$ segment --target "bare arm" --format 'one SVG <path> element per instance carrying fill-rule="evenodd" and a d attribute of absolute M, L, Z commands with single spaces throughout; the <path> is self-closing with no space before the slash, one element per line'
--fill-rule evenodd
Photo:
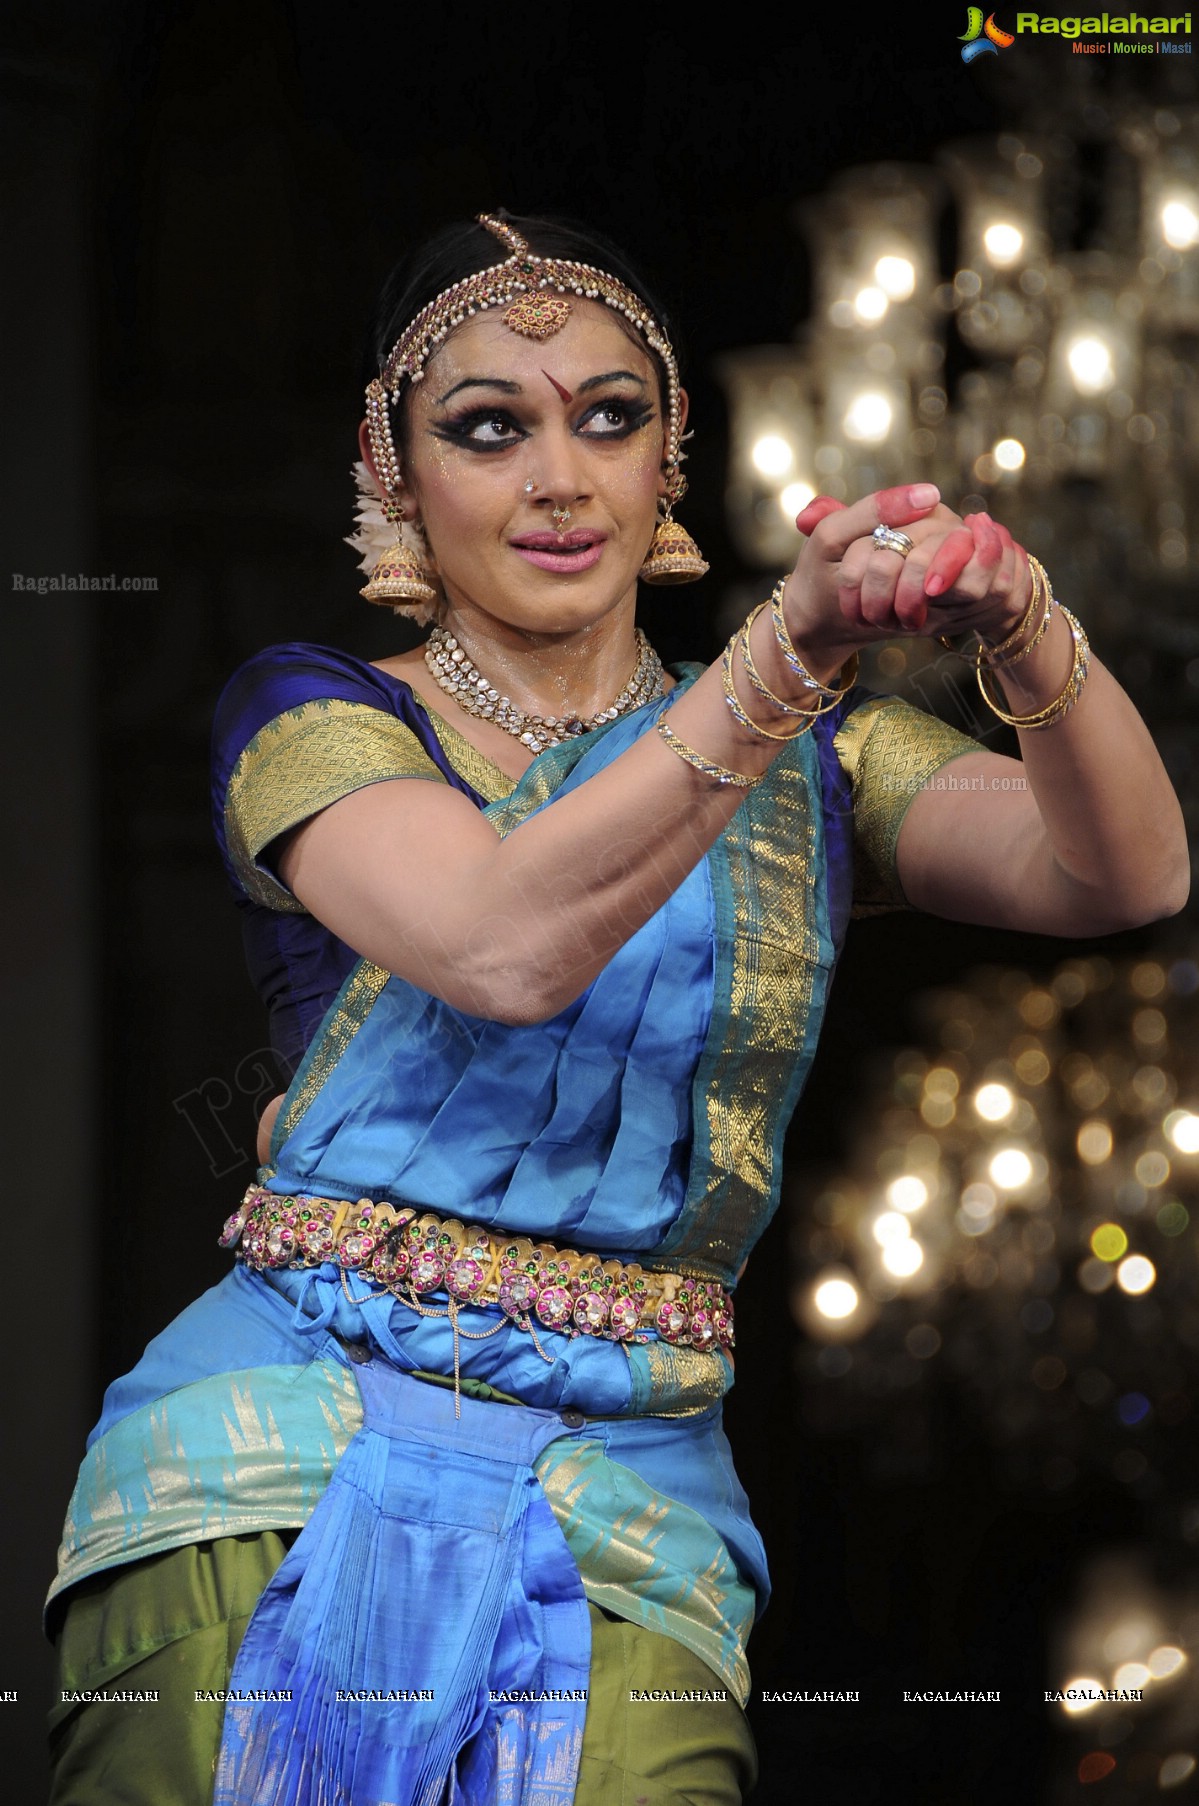
<path fill-rule="evenodd" d="M 626 941 L 663 904 L 721 833 L 744 798 L 744 791 L 701 776 L 650 732 L 590 780 L 525 821 L 503 840 L 465 796 L 436 784 L 410 780 L 380 781 L 328 805 L 294 832 L 279 859 L 283 880 L 309 911 L 362 956 L 470 1013 L 511 1023 L 546 1020 L 578 995 Z M 740 728 L 725 704 L 720 672 L 713 667 L 670 709 L 671 728 L 709 759 L 748 776 L 763 772 L 780 748 Z M 891 524 L 909 523 L 929 512 L 937 492 L 922 493 L 914 504 L 906 488 L 867 498 L 843 513 L 847 531 L 870 533 L 884 510 Z M 807 542 L 793 578 L 794 596 L 818 612 L 836 608 L 836 575 L 820 543 Z M 800 704 L 814 700 L 778 662 L 770 621 L 763 615 L 755 624 L 755 650 L 780 694 Z M 846 657 L 797 635 L 796 641 L 815 675 L 828 682 Z"/>
<path fill-rule="evenodd" d="M 923 788 L 905 814 L 897 845 L 898 872 L 905 894 L 914 906 L 953 919 L 1056 935 L 1101 935 L 1174 915 L 1185 906 L 1191 883 L 1182 810 L 1143 721 L 1111 674 L 1093 659 L 1090 676 L 1074 711 L 1047 730 L 1020 733 L 1022 761 L 984 752 L 963 755 L 942 770 L 958 778 L 959 788 Z M 1036 705 L 1013 703 L 1011 712 L 1026 712 Z M 961 787 L 967 778 L 982 782 L 978 790 Z"/>

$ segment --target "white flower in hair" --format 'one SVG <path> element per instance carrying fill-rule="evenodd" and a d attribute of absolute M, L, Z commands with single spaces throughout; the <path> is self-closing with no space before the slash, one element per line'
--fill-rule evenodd
<path fill-rule="evenodd" d="M 357 490 L 355 514 L 356 532 L 344 540 L 359 556 L 361 570 L 369 574 L 387 549 L 397 541 L 397 526 L 387 521 L 382 510 L 382 497 L 365 462 L 360 460 L 351 468 Z"/>
<path fill-rule="evenodd" d="M 357 490 L 355 515 L 356 532 L 344 540 L 359 556 L 360 568 L 370 576 L 378 564 L 398 541 L 422 563 L 428 557 L 419 530 L 409 521 L 390 523 L 384 514 L 381 494 L 367 465 L 361 459 L 351 468 Z M 413 599 L 393 606 L 393 613 L 413 620 L 419 625 L 426 625 L 436 620 L 438 611 L 434 604 Z"/>

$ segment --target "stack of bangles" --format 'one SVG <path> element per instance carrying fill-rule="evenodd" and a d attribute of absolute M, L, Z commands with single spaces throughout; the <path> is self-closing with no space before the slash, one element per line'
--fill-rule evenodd
<path fill-rule="evenodd" d="M 769 601 L 758 605 L 726 646 L 721 662 L 725 702 L 738 725 L 760 739 L 778 744 L 790 742 L 811 730 L 817 717 L 835 708 L 855 682 L 860 660 L 855 652 L 841 672 L 839 686 L 823 685 L 804 665 L 792 641 L 783 614 L 782 599 L 787 579 L 786 574 L 777 584 Z M 749 635 L 757 618 L 768 606 L 782 659 L 805 689 L 826 700 L 814 707 L 799 707 L 774 694 L 754 665 Z M 749 776 L 711 762 L 675 734 L 664 714 L 657 723 L 658 733 L 671 750 L 701 774 L 721 784 L 747 790 L 761 782 L 761 775 Z M 784 733 L 765 728 L 753 720 L 740 701 L 734 683 L 734 655 L 739 649 L 746 678 L 753 689 L 780 715 L 794 722 Z"/>
<path fill-rule="evenodd" d="M 980 639 L 973 659 L 980 693 L 992 712 L 1007 725 L 1033 730 L 1048 727 L 1063 718 L 1075 706 L 1090 671 L 1090 648 L 1086 633 L 1073 613 L 1055 598 L 1047 572 L 1035 557 L 1028 555 L 1032 584 L 1028 608 L 1017 626 L 997 646 L 989 647 Z M 1055 606 L 1068 623 L 1073 641 L 1073 662 L 1064 688 L 1052 702 L 1028 715 L 1019 717 L 1006 711 L 988 689 L 987 672 L 1012 667 L 1030 655 L 1046 635 Z M 1023 645 L 1019 644 L 1040 610 L 1041 618 L 1030 638 Z M 958 650 L 948 638 L 939 635 L 942 645 L 952 652 Z M 969 654 L 957 654 L 969 661 Z"/>

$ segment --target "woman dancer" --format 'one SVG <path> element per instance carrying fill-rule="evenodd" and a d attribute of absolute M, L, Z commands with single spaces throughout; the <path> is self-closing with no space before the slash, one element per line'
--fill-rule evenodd
<path fill-rule="evenodd" d="M 851 907 L 890 901 L 965 920 L 1065 935 L 1102 933 L 1176 912 L 1188 891 L 1182 815 L 1144 725 L 1036 564 L 985 516 L 961 522 L 926 484 L 805 510 L 798 564 L 710 667 L 664 671 L 635 624 L 636 584 L 703 574 L 696 546 L 675 522 L 687 406 L 662 313 L 613 247 L 547 222 L 487 219 L 445 232 L 388 283 L 373 336 L 362 446 L 367 525 L 392 527 L 364 595 L 435 622 L 425 648 L 368 664 L 326 647 L 289 642 L 250 659 L 222 694 L 213 745 L 216 826 L 291 1086 L 265 1119 L 260 1171 L 224 1231 L 237 1263 L 110 1388 L 72 1501 L 51 1608 L 66 1693 L 108 1686 L 136 1696 L 121 1710 L 65 1699 L 55 1721 L 56 1801 L 239 1802 L 737 1801 L 753 1782 L 745 1643 L 769 1582 L 719 1419 L 733 1370 L 732 1289 L 777 1200 L 782 1133 L 805 1079 Z M 1020 733 L 1022 765 L 854 681 L 857 647 L 894 634 L 972 633 L 985 697 Z M 982 787 L 921 788 L 947 760 Z"/>

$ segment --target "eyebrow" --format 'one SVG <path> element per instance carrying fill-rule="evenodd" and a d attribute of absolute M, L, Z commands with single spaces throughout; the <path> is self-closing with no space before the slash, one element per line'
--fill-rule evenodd
<path fill-rule="evenodd" d="M 454 385 L 442 395 L 436 398 L 437 406 L 445 405 L 452 397 L 465 390 L 475 388 L 486 388 L 496 390 L 504 394 L 515 395 L 523 393 L 522 385 L 513 381 L 496 377 L 468 377 Z M 627 370 L 615 370 L 586 379 L 577 386 L 575 394 L 583 394 L 605 385 L 621 380 L 630 381 L 643 390 L 649 387 L 644 379 Z"/>

